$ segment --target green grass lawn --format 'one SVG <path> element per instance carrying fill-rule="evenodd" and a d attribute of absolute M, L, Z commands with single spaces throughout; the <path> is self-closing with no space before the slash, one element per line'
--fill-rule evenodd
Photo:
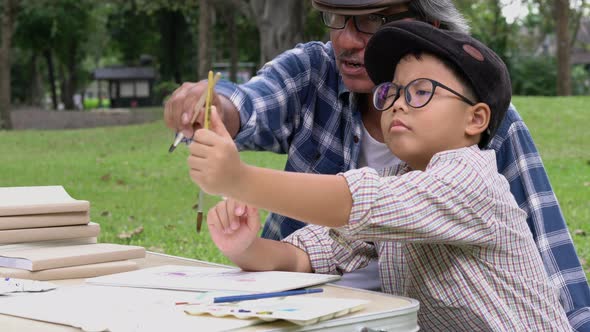
<path fill-rule="evenodd" d="M 189 179 L 186 163 L 187 149 L 182 145 L 172 155 L 167 152 L 174 135 L 160 121 L 148 124 L 120 127 L 111 127 L 77 130 L 0 132 L 0 186 L 20 186 L 63 185 L 72 197 L 91 201 L 91 219 L 102 226 L 100 241 L 144 246 L 149 250 L 221 263 L 230 263 L 218 251 L 208 236 L 206 224 L 200 234 L 195 233 L 196 212 L 192 208 L 197 200 L 199 190 Z M 587 146 L 590 136 L 586 127 L 590 122 L 589 97 L 562 98 L 516 97 L 513 101 L 527 124 L 540 151 L 586 271 L 590 276 L 590 150 Z M 267 153 L 244 152 L 241 157 L 244 161 L 261 166 L 281 169 L 286 157 Z M 118 238 L 119 234 L 132 231 L 143 225 L 143 232 L 126 239 Z M 218 197 L 206 195 L 204 212 L 218 201 Z"/>

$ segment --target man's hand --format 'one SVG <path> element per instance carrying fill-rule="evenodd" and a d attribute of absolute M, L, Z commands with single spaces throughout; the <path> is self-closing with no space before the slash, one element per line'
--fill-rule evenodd
<path fill-rule="evenodd" d="M 247 207 L 243 214 L 237 218 L 237 226 L 227 227 L 230 223 L 230 215 L 234 215 L 234 210 L 228 206 L 228 199 L 220 202 L 214 207 L 209 210 L 207 217 L 207 222 L 210 234 L 212 239 L 220 250 L 231 259 L 245 252 L 257 237 L 260 226 L 259 214 L 257 209 L 252 207 Z"/>
<path fill-rule="evenodd" d="M 203 127 L 204 115 L 203 108 L 195 110 L 196 105 L 201 96 L 207 93 L 207 79 L 196 83 L 188 82 L 177 88 L 166 102 L 164 112 L 164 118 L 167 126 L 175 131 L 182 132 L 185 137 L 192 137 L 195 130 Z M 211 104 L 217 107 L 221 114 L 223 114 L 223 110 L 218 96 L 213 90 Z M 198 112 L 195 123 L 191 124 L 190 122 L 196 112 Z"/>
<path fill-rule="evenodd" d="M 239 154 L 236 146 L 221 120 L 215 107 L 212 107 L 211 118 L 211 130 L 199 129 L 195 134 L 193 142 L 188 146 L 191 154 L 188 159 L 188 163 L 192 180 L 202 189 L 210 194 L 231 196 L 229 191 L 237 187 L 244 168 L 243 164 L 240 160 Z"/>

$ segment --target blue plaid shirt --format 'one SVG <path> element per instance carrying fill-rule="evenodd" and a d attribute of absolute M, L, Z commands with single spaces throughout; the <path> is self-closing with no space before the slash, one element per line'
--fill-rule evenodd
<path fill-rule="evenodd" d="M 289 154 L 285 170 L 297 172 L 335 174 L 356 168 L 359 155 L 361 134 L 361 115 L 356 106 L 355 95 L 349 92 L 343 83 L 337 69 L 331 43 L 310 42 L 284 53 L 265 65 L 252 80 L 239 86 L 226 81 L 219 82 L 217 92 L 230 98 L 240 111 L 241 127 L 235 141 L 241 150 L 262 150 Z M 526 126 L 512 105 L 489 148 L 496 150 L 498 169 L 510 182 L 511 190 L 521 208 L 529 214 L 527 220 L 551 281 L 560 289 L 560 298 L 573 328 L 578 331 L 590 331 L 590 289 L 556 198 L 551 187 L 540 157 Z M 262 237 L 280 240 L 306 224 L 277 214 L 270 214 L 264 226 Z"/>

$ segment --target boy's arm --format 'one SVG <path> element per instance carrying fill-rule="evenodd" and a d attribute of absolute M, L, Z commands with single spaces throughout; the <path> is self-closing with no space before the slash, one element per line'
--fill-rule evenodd
<path fill-rule="evenodd" d="M 198 130 L 195 135 L 194 141 L 189 147 L 191 154 L 188 160 L 191 178 L 204 190 L 209 193 L 226 196 L 260 208 L 266 209 L 310 223 L 331 227 L 339 227 L 347 224 L 352 206 L 352 197 L 345 179 L 341 176 L 329 175 L 307 174 L 271 170 L 247 165 L 240 161 L 239 153 L 230 135 L 225 128 L 214 106 L 211 115 L 211 130 Z"/>
<path fill-rule="evenodd" d="M 288 243 L 265 239 L 260 238 L 256 238 L 248 248 L 243 253 L 227 255 L 230 260 L 244 270 L 257 271 L 264 271 L 275 270 L 312 273 L 310 260 L 308 254 L 304 251 Z"/>
<path fill-rule="evenodd" d="M 272 170 L 243 164 L 241 168 L 241 174 L 235 186 L 229 186 L 227 195 L 256 206 L 309 223 L 330 227 L 339 227 L 347 224 L 352 206 L 352 197 L 347 183 L 344 177 L 331 175 L 307 174 Z"/>

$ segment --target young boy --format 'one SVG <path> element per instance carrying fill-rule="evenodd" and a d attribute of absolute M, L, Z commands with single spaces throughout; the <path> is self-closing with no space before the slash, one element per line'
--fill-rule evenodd
<path fill-rule="evenodd" d="M 223 253 L 241 268 L 248 270 L 281 270 L 326 273 L 340 273 L 360 268 L 378 256 L 383 291 L 420 300 L 419 323 L 424 330 L 566 331 L 570 329 L 564 312 L 557 299 L 557 290 L 551 287 L 526 222 L 526 214 L 517 206 L 506 179 L 497 172 L 494 152 L 480 150 L 494 134 L 510 102 L 511 88 L 507 68 L 495 53 L 468 35 L 436 29 L 430 25 L 414 21 L 398 21 L 385 26 L 373 36 L 366 49 L 365 64 L 371 79 L 378 84 L 372 95 L 375 107 L 383 111 L 381 124 L 386 144 L 406 164 L 380 173 L 368 168 L 353 170 L 336 176 L 280 172 L 246 165 L 241 162 L 235 146 L 216 113 L 212 117 L 212 131 L 198 130 L 188 162 L 192 179 L 206 192 L 224 195 L 243 202 L 313 224 L 298 231 L 280 242 L 257 238 L 260 225 L 256 209 L 249 207 L 247 215 L 237 223 L 230 222 L 224 201 L 210 211 L 207 219 L 212 238 Z"/>

